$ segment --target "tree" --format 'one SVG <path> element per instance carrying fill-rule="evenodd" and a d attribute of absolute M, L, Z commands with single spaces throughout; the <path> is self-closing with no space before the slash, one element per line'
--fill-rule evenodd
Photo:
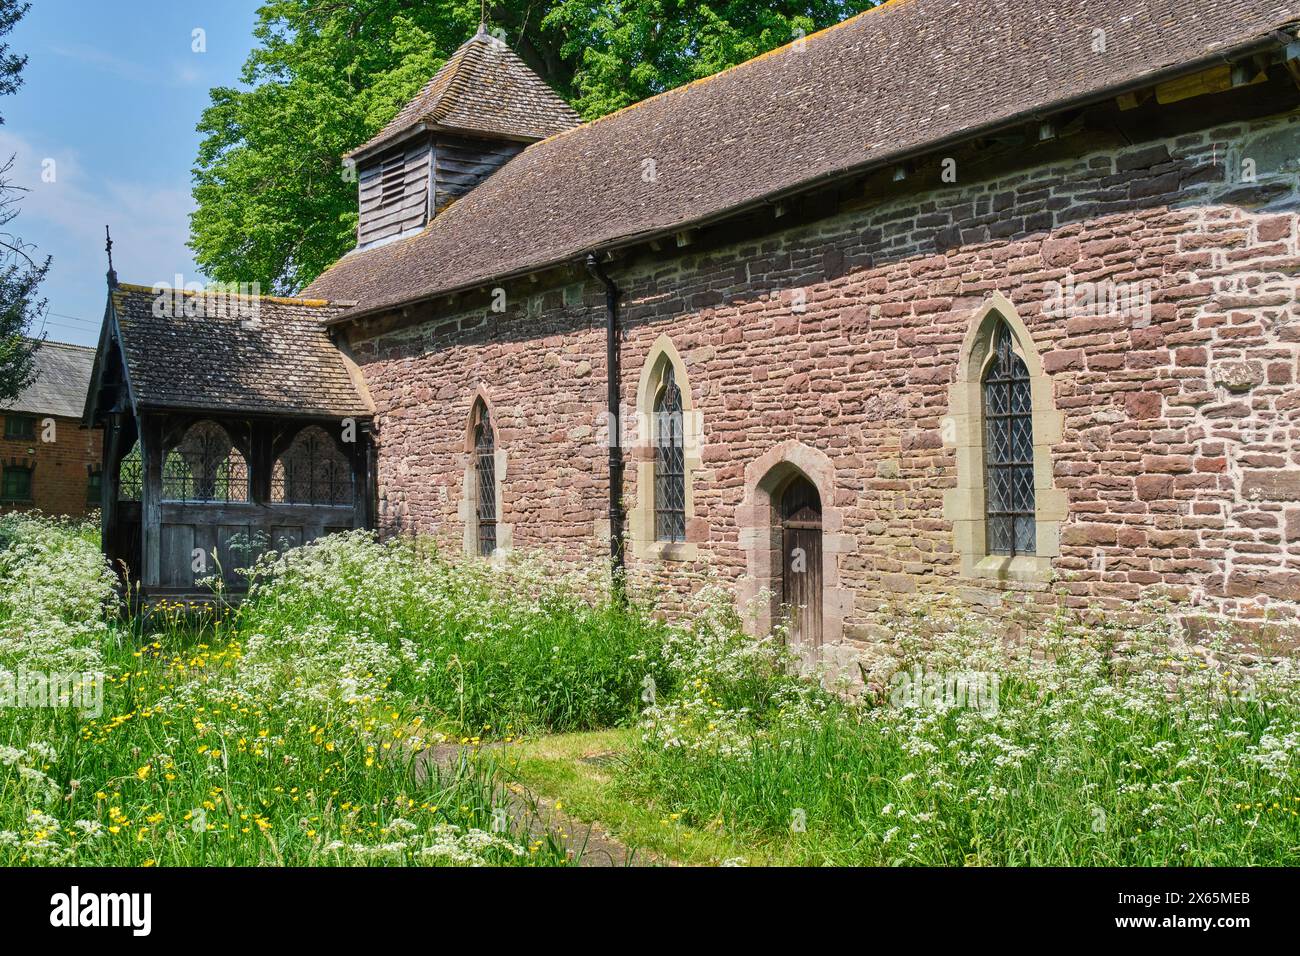
<path fill-rule="evenodd" d="M 545 27 L 565 38 L 560 49 L 564 61 L 574 63 L 571 102 L 589 120 L 699 78 L 705 77 L 801 38 L 877 4 L 878 0 L 812 0 L 759 3 L 749 0 L 635 0 L 629 3 L 618 0 L 567 0 L 554 4 L 544 21 Z"/>
<path fill-rule="evenodd" d="M 34 376 L 35 353 L 41 342 L 28 334 L 33 322 L 43 315 L 46 303 L 38 297 L 39 286 L 47 274 L 51 261 L 48 256 L 42 261 L 33 258 L 33 248 L 8 228 L 19 213 L 18 202 L 22 188 L 14 184 L 10 176 L 16 159 L 12 155 L 0 168 L 0 402 L 7 402 L 17 397 L 31 382 Z M 31 7 L 29 3 L 12 0 L 0 0 L 0 95 L 11 95 L 21 88 L 27 56 L 12 53 L 5 38 Z"/>
<path fill-rule="evenodd" d="M 479 25 L 481 0 L 269 0 L 259 11 L 254 48 L 244 66 L 240 87 L 215 88 L 198 128 L 205 135 L 195 165 L 190 247 L 207 276 L 220 282 L 258 282 L 266 292 L 290 293 L 307 284 L 355 244 L 356 184 L 341 162 L 342 155 L 378 132 Z M 773 0 L 760 6 L 751 0 L 505 0 L 486 4 L 488 26 L 505 31 L 507 42 L 542 78 L 589 119 L 740 62 L 874 5 L 875 0 Z"/>

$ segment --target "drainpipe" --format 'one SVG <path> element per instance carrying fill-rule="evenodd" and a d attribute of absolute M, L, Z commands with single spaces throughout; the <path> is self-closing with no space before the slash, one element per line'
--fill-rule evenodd
<path fill-rule="evenodd" d="M 613 593 L 620 602 L 624 599 L 625 567 L 624 539 L 625 517 L 623 502 L 624 459 L 621 444 L 620 371 L 620 334 L 618 310 L 620 291 L 604 269 L 595 255 L 591 253 L 585 261 L 590 274 L 603 284 L 606 292 L 606 353 L 609 444 L 608 448 L 610 545 L 611 569 Z"/>

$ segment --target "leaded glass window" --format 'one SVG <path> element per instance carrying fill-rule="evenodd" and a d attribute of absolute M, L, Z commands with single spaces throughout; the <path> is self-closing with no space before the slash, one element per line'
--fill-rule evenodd
<path fill-rule="evenodd" d="M 993 334 L 992 355 L 982 378 L 983 400 L 987 549 L 990 554 L 1010 556 L 1035 553 L 1035 504 L 1031 389 L 1028 370 L 1023 360 L 1013 350 L 1011 332 L 1004 322 L 998 322 Z"/>
<path fill-rule="evenodd" d="M 214 422 L 200 422 L 189 429 L 182 440 L 166 454 L 163 462 L 162 496 L 165 501 L 188 502 L 249 502 L 249 474 L 245 458 L 234 446 L 225 430 Z"/>
<path fill-rule="evenodd" d="M 476 407 L 473 435 L 474 439 L 474 460 L 477 501 L 476 505 L 478 552 L 481 556 L 491 556 L 497 548 L 496 528 L 497 524 L 496 495 L 495 455 L 494 433 L 486 405 L 479 403 Z"/>
<path fill-rule="evenodd" d="M 674 369 L 671 363 L 666 363 L 661 387 L 655 399 L 653 422 L 655 461 L 654 465 L 655 525 L 656 540 L 668 542 L 685 542 L 685 468 L 682 397 L 675 380 Z"/>
<path fill-rule="evenodd" d="M 136 443 L 127 455 L 123 457 L 120 466 L 118 488 L 118 500 L 127 501 L 139 501 L 141 496 L 143 470 L 140 446 Z"/>
<path fill-rule="evenodd" d="M 272 474 L 271 501 L 278 503 L 339 505 L 350 505 L 353 499 L 353 476 L 349 461 L 326 431 L 318 426 L 309 426 L 298 434 L 288 448 L 275 463 Z"/>

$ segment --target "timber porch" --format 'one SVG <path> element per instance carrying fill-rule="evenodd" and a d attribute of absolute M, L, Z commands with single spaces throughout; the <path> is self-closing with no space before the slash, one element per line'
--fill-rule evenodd
<path fill-rule="evenodd" d="M 248 589 L 248 571 L 263 553 L 296 547 L 333 532 L 374 527 L 375 451 L 369 402 L 343 355 L 329 340 L 314 302 L 198 295 L 182 300 L 182 314 L 169 314 L 151 289 L 113 284 L 85 419 L 104 428 L 104 476 L 101 489 L 103 551 L 121 577 L 125 595 L 144 608 L 162 602 L 234 602 Z"/>

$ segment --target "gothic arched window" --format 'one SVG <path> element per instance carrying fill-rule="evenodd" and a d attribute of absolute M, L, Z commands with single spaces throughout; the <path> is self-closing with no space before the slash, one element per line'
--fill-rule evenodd
<path fill-rule="evenodd" d="M 484 402 L 480 401 L 475 404 L 472 423 L 473 447 L 473 458 L 478 551 L 481 556 L 491 556 L 497 548 L 497 533 L 495 445 L 493 430 L 488 410 Z"/>
<path fill-rule="evenodd" d="M 991 355 L 981 378 L 984 426 L 985 502 L 988 554 L 1013 556 L 1034 554 L 1036 549 L 1034 447 L 1030 375 L 1025 363 L 1012 347 L 1012 334 L 1005 322 L 999 321 L 993 333 Z"/>
<path fill-rule="evenodd" d="M 309 426 L 300 432 L 274 465 L 272 476 L 271 501 L 278 503 L 340 505 L 352 504 L 353 495 L 352 469 L 347 459 L 327 432 L 319 426 Z"/>
<path fill-rule="evenodd" d="M 685 469 L 682 394 L 676 383 L 674 368 L 671 362 L 665 362 L 663 375 L 653 406 L 655 537 L 657 541 L 674 542 L 685 542 Z"/>
<path fill-rule="evenodd" d="M 164 500 L 186 502 L 220 501 L 225 502 L 249 502 L 249 474 L 245 458 L 233 443 L 223 427 L 211 421 L 201 421 L 190 427 L 180 441 L 168 451 L 163 461 L 162 496 Z"/>

